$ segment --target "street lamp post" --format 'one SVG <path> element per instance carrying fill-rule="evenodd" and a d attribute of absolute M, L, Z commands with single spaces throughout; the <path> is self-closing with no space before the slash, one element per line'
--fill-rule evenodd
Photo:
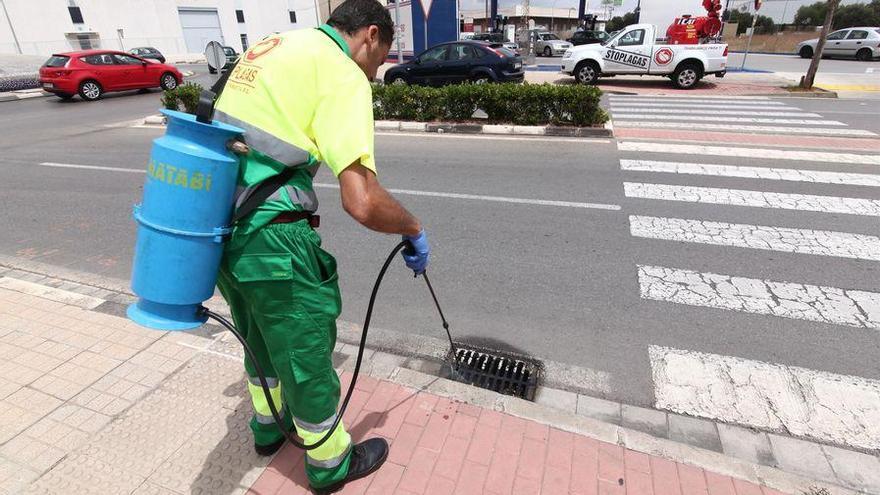
<path fill-rule="evenodd" d="M 4 14 L 7 20 L 13 39 L 18 55 L 23 53 L 18 39 L 4 2 L 3 0 L 0 0 L 0 6 L 2 6 Z"/>
<path fill-rule="evenodd" d="M 551 20 L 550 31 L 554 33 L 554 20 L 555 8 L 556 0 L 553 0 L 553 2 L 551 8 Z"/>

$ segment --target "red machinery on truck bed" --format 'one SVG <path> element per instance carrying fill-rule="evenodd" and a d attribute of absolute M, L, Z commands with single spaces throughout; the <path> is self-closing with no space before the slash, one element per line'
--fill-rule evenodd
<path fill-rule="evenodd" d="M 706 16 L 695 17 L 690 15 L 684 15 L 677 17 L 674 21 L 668 28 L 666 34 L 666 44 L 697 44 L 715 36 L 721 31 L 721 21 L 719 13 L 722 7 L 721 0 L 703 0 L 702 5 L 707 12 Z"/>

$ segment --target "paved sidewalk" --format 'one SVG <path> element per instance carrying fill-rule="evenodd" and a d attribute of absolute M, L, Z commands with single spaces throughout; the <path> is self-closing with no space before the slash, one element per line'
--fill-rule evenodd
<path fill-rule="evenodd" d="M 287 446 L 271 460 L 255 455 L 247 423 L 251 411 L 242 369 L 240 347 L 230 334 L 208 326 L 196 332 L 168 333 L 143 329 L 120 316 L 125 306 L 104 300 L 109 291 L 65 282 L 59 289 L 6 276 L 0 270 L 0 494 L 251 494 L 260 495 L 306 493 L 301 452 Z M 622 430 L 616 426 L 451 382 L 401 367 L 399 357 L 370 350 L 345 420 L 355 440 L 381 435 L 392 443 L 389 461 L 378 473 L 347 487 L 342 493 L 411 494 L 431 493 L 552 494 L 685 494 L 778 495 L 782 492 L 742 480 L 763 481 L 795 495 L 804 487 L 824 485 L 791 477 L 775 470 L 723 458 L 716 454 Z M 351 345 L 339 344 L 333 357 L 347 387 L 354 350 Z M 644 445 L 642 453 L 620 445 Z M 695 466 L 719 466 L 723 474 Z M 825 484 L 841 495 L 853 492 Z"/>

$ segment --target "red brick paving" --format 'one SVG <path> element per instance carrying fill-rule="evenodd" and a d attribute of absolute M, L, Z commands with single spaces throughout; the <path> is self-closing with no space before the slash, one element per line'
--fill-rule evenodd
<path fill-rule="evenodd" d="M 347 424 L 356 441 L 380 434 L 392 443 L 388 461 L 377 473 L 346 486 L 340 493 L 344 495 L 365 494 L 388 495 L 546 494 L 598 495 L 783 495 L 777 491 L 687 465 L 652 456 L 508 415 L 416 391 L 388 382 L 362 377 L 351 402 L 349 414 L 357 419 Z M 250 495 L 285 495 L 309 493 L 303 467 L 302 452 L 288 445 L 281 450 L 249 490 Z M 343 385 L 351 379 L 346 373 Z M 387 409 L 378 410 L 383 403 Z"/>
<path fill-rule="evenodd" d="M 657 129 L 646 129 L 623 127 L 619 127 L 614 130 L 615 137 L 622 138 L 656 139 L 682 141 L 694 141 L 701 144 L 710 145 L 721 143 L 794 147 L 803 148 L 835 149 L 842 150 L 880 151 L 880 140 L 873 139 L 837 137 L 801 136 L 770 134 L 756 134 L 697 131 Z"/>

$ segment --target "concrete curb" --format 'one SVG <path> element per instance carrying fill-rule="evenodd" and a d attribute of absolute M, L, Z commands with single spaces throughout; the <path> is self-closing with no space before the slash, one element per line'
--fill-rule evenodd
<path fill-rule="evenodd" d="M 0 93 L 0 102 L 15 101 L 33 98 L 52 96 L 52 93 L 46 92 L 41 89 L 29 89 L 27 90 L 18 90 L 2 93 Z"/>
<path fill-rule="evenodd" d="M 374 122 L 376 131 L 389 131 L 412 132 L 468 134 L 531 136 L 606 138 L 613 137 L 613 127 L 610 121 L 601 127 L 530 126 L 478 124 L 468 123 L 420 122 L 378 120 Z M 142 124 L 146 126 L 164 126 L 166 122 L 164 115 L 152 115 L 144 118 Z"/>
<path fill-rule="evenodd" d="M 599 399 L 610 392 L 610 377 L 603 372 L 544 360 L 543 381 L 534 403 L 440 378 L 448 346 L 444 339 L 374 328 L 370 332 L 364 371 L 373 376 L 461 401 L 505 412 L 638 451 L 693 465 L 768 486 L 787 493 L 798 494 L 813 488 L 827 488 L 831 494 L 880 493 L 880 485 L 874 484 L 880 459 L 861 453 L 788 437 L 781 437 L 795 450 L 786 454 L 799 456 L 795 464 L 778 461 L 770 453 L 770 461 L 761 457 L 763 453 L 744 455 L 737 450 L 754 445 L 747 440 L 736 441 L 731 452 L 723 442 L 731 442 L 730 437 L 715 437 L 708 443 L 655 430 L 671 428 L 674 423 L 691 425 L 696 432 L 708 427 L 718 435 L 721 428 L 737 437 L 760 436 L 770 450 L 783 449 L 772 440 L 779 437 L 735 426 Z M 124 315 L 124 307 L 134 301 L 128 281 L 86 273 L 10 256 L 0 255 L 0 276 L 55 288 L 107 301 L 93 310 L 119 316 Z M 356 354 L 362 332 L 360 325 L 339 320 L 336 351 L 350 356 Z M 827 466 L 846 466 L 845 472 L 835 468 L 830 479 L 817 479 L 823 475 L 805 469 L 800 463 L 805 462 L 802 451 L 817 451 Z M 218 295 L 205 304 L 224 316 L 229 316 L 228 308 Z M 208 324 L 200 333 L 214 335 L 223 329 Z M 348 369 L 353 365 L 353 360 L 347 360 Z"/>
<path fill-rule="evenodd" d="M 582 137 L 608 138 L 613 136 L 612 128 L 606 125 L 598 127 L 536 126 L 502 125 L 492 124 L 458 123 L 435 122 L 429 123 L 402 121 L 395 121 L 379 120 L 375 122 L 376 130 L 389 131 L 443 133 L 504 135 L 529 136 Z"/>

